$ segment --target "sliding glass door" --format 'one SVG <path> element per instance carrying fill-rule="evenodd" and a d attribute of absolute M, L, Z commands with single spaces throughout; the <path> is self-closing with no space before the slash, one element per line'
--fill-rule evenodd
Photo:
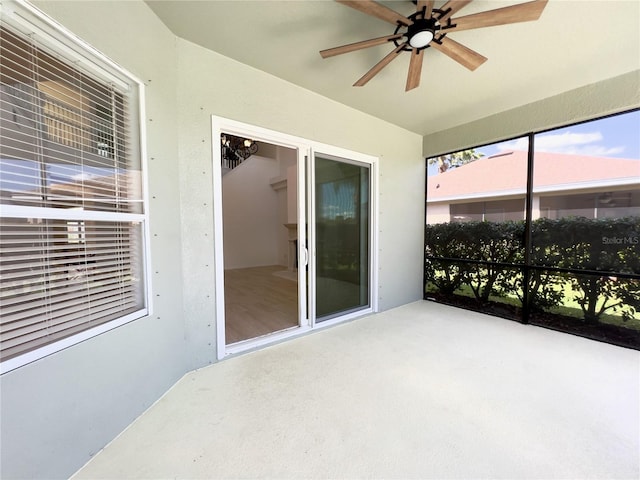
<path fill-rule="evenodd" d="M 314 184 L 313 189 L 315 197 L 314 217 L 315 237 L 315 311 L 316 321 L 320 322 L 355 311 L 370 307 L 371 203 L 370 199 L 371 185 L 370 165 L 318 154 L 314 158 Z"/>
<path fill-rule="evenodd" d="M 215 292 L 218 359 L 241 352 L 376 311 L 377 305 L 376 213 L 377 157 L 213 116 L 212 120 L 215 233 Z M 257 144 L 258 150 L 241 162 L 225 157 L 233 144 L 242 145 L 247 141 Z"/>

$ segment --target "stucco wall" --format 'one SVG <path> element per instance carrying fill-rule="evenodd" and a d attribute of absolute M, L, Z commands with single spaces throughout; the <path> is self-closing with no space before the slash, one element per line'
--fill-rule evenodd
<path fill-rule="evenodd" d="M 41 2 L 37 5 L 72 31 L 134 74 L 146 84 L 146 122 L 149 165 L 151 249 L 154 304 L 153 315 L 126 325 L 6 374 L 0 378 L 1 478 L 67 478 L 163 394 L 185 371 L 185 350 L 181 284 L 180 199 L 179 188 L 176 87 L 177 81 L 175 38 L 142 2 L 107 2 Z"/>
<path fill-rule="evenodd" d="M 214 115 L 380 157 L 379 273 L 380 277 L 379 304 L 383 310 L 421 298 L 424 195 L 424 165 L 421 153 L 422 137 L 350 108 L 184 40 L 178 40 L 178 69 L 180 73 L 178 92 L 180 147 L 184 275 L 183 279 L 185 320 L 187 324 L 191 366 L 195 368 L 215 361 L 215 281 L 212 261 L 213 257 L 212 155 L 210 115 Z"/>
<path fill-rule="evenodd" d="M 174 37 L 143 2 L 38 2 L 46 13 L 140 78 L 146 85 L 146 119 L 149 174 L 151 245 L 154 314 L 1 376 L 2 478 L 67 478 L 167 390 L 184 372 L 215 361 L 215 306 L 214 302 L 211 131 L 210 117 L 214 114 L 380 157 L 380 307 L 385 310 L 420 298 L 424 169 L 421 154 L 421 137 Z"/>

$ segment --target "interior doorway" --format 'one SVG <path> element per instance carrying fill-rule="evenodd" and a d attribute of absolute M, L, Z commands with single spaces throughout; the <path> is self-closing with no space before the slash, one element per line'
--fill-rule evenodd
<path fill-rule="evenodd" d="M 221 154 L 224 263 L 225 344 L 231 345 L 298 327 L 300 323 L 299 316 L 297 242 L 298 238 L 297 183 L 297 149 L 225 133 L 220 136 Z"/>

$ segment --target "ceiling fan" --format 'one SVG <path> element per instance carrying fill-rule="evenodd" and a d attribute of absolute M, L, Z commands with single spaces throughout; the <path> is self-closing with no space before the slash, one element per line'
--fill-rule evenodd
<path fill-rule="evenodd" d="M 487 58 L 448 37 L 449 33 L 486 27 L 538 20 L 549 0 L 536 0 L 460 17 L 451 18 L 473 0 L 449 0 L 440 8 L 434 8 L 435 0 L 417 0 L 415 13 L 407 17 L 373 0 L 336 0 L 337 2 L 390 23 L 396 26 L 393 34 L 319 51 L 322 57 L 326 58 L 392 42 L 396 47 L 356 82 L 353 86 L 363 86 L 404 51 L 410 52 L 411 56 L 406 85 L 406 92 L 419 86 L 424 53 L 427 48 L 432 47 L 441 52 L 472 71 L 479 67 Z"/>

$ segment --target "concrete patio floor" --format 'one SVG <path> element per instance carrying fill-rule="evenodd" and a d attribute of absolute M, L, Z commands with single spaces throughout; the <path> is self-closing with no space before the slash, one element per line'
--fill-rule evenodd
<path fill-rule="evenodd" d="M 306 478 L 537 479 L 640 478 L 640 352 L 445 306 L 421 301 L 236 357 L 185 375 L 171 390 L 73 477 L 77 479 L 118 478 Z"/>

